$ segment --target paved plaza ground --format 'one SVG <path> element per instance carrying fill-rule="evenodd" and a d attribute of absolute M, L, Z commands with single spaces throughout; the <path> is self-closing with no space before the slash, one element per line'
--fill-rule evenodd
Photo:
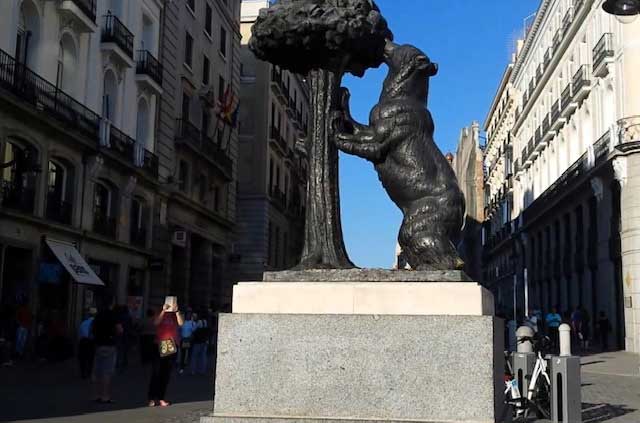
<path fill-rule="evenodd" d="M 145 408 L 148 379 L 148 369 L 135 365 L 114 379 L 114 399 L 116 403 L 112 405 L 99 405 L 90 401 L 91 395 L 88 383 L 79 379 L 75 365 L 73 361 L 54 365 L 49 363 L 21 365 L 11 368 L 0 368 L 0 422 L 43 423 L 65 422 L 80 423 L 197 423 L 200 417 L 212 409 L 212 383 L 209 377 L 173 374 L 167 397 L 175 403 L 169 408 Z M 627 353 L 617 352 L 587 356 L 582 358 L 583 423 L 640 423 L 640 356 Z"/>

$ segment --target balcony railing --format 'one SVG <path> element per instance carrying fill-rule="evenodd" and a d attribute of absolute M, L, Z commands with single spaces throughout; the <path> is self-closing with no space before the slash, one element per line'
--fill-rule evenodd
<path fill-rule="evenodd" d="M 279 146 L 282 150 L 284 152 L 286 152 L 287 148 L 287 144 L 285 139 L 284 139 L 280 133 L 279 129 L 273 126 L 271 128 L 271 139 L 275 141 Z"/>
<path fill-rule="evenodd" d="M 142 165 L 143 169 L 148 172 L 155 178 L 157 178 L 159 174 L 159 160 L 158 156 L 145 149 L 144 152 L 144 157 Z"/>
<path fill-rule="evenodd" d="M 130 231 L 130 243 L 135 246 L 141 248 L 146 248 L 147 241 L 146 230 L 145 228 L 139 228 L 132 224 Z"/>
<path fill-rule="evenodd" d="M 554 123 L 560 119 L 561 111 L 561 100 L 559 99 L 557 100 L 556 100 L 552 106 L 551 111 L 551 121 Z"/>
<path fill-rule="evenodd" d="M 619 142 L 620 144 L 636 142 L 640 142 L 640 116 L 630 116 L 625 118 L 621 119 L 617 122 L 619 130 Z"/>
<path fill-rule="evenodd" d="M 117 223 L 116 219 L 105 215 L 103 212 L 95 211 L 94 212 L 93 231 L 98 234 L 111 238 L 116 238 Z"/>
<path fill-rule="evenodd" d="M 50 193 L 47 195 L 46 212 L 46 218 L 55 222 L 67 225 L 71 225 L 72 215 L 72 203 L 65 201 L 61 200 L 60 195 L 55 193 Z"/>
<path fill-rule="evenodd" d="M 613 43 L 613 37 L 611 33 L 605 33 L 596 45 L 593 50 L 593 69 L 595 73 L 607 59 L 614 56 Z"/>
<path fill-rule="evenodd" d="M 129 163 L 133 163 L 134 159 L 135 140 L 130 137 L 116 127 L 110 127 L 110 150 L 114 152 L 122 158 L 125 162 Z"/>
<path fill-rule="evenodd" d="M 163 77 L 163 68 L 159 61 L 147 50 L 139 50 L 137 53 L 137 58 L 136 73 L 139 74 L 147 75 L 153 79 L 158 85 L 162 85 Z"/>
<path fill-rule="evenodd" d="M 559 51 L 559 48 L 563 38 L 563 33 L 562 28 L 559 28 L 554 35 L 552 45 L 553 50 L 554 54 Z"/>
<path fill-rule="evenodd" d="M 277 186 L 270 188 L 270 197 L 277 207 L 284 211 L 287 207 L 287 201 L 286 194 Z"/>
<path fill-rule="evenodd" d="M 549 47 L 546 51 L 544 57 L 544 69 L 547 69 L 549 66 L 553 56 L 553 51 L 551 47 Z"/>
<path fill-rule="evenodd" d="M 227 178 L 231 178 L 233 167 L 233 161 L 229 156 L 227 151 L 223 149 L 220 144 L 215 142 L 210 137 L 203 137 L 201 131 L 191 123 L 184 119 L 177 119 L 176 124 L 176 133 L 175 137 L 178 144 L 188 144 L 194 151 L 203 153 L 205 157 L 217 164 Z"/>
<path fill-rule="evenodd" d="M 561 25 L 563 35 L 566 35 L 573 22 L 573 16 L 574 18 L 573 12 L 573 8 L 569 8 L 566 13 L 564 17 L 562 23 L 562 27 Z"/>
<path fill-rule="evenodd" d="M 96 0 L 71 0 L 91 21 L 95 23 L 96 19 Z"/>
<path fill-rule="evenodd" d="M 109 14 L 104 16 L 104 26 L 102 33 L 101 41 L 106 43 L 109 42 L 113 42 L 124 51 L 127 56 L 133 58 L 133 44 L 134 36 L 120 20 L 114 15 Z"/>
<path fill-rule="evenodd" d="M 7 90 L 32 106 L 39 112 L 51 117 L 81 132 L 92 139 L 97 140 L 99 131 L 100 121 L 100 116 L 89 109 L 58 88 L 36 74 L 23 64 L 18 62 L 4 51 L 0 49 L 0 87 Z"/>
<path fill-rule="evenodd" d="M 26 188 L 17 183 L 9 181 L 0 181 L 0 184 L 2 199 L 0 206 L 6 208 L 13 209 L 24 213 L 31 214 L 34 212 L 35 204 L 35 189 L 31 188 Z"/>
<path fill-rule="evenodd" d="M 570 83 L 569 82 L 563 91 L 561 97 L 561 111 L 564 112 L 570 104 L 572 102 L 573 92 L 572 84 Z"/>
<path fill-rule="evenodd" d="M 538 84 L 540 80 L 541 80 L 544 73 L 544 68 L 542 63 L 540 63 L 537 68 L 536 71 L 536 80 Z"/>
<path fill-rule="evenodd" d="M 572 79 L 573 93 L 575 99 L 578 96 L 582 93 L 584 89 L 590 88 L 589 70 L 586 65 L 581 65 L 578 70 L 574 75 Z"/>
<path fill-rule="evenodd" d="M 594 155 L 596 160 L 597 160 L 604 156 L 608 154 L 611 136 L 610 131 L 606 131 L 594 144 L 593 149 L 594 147 Z"/>

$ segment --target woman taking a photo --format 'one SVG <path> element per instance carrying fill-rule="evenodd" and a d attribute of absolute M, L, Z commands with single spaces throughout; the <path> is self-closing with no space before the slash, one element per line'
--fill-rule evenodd
<path fill-rule="evenodd" d="M 174 297 L 172 301 L 166 300 L 161 312 L 157 315 L 154 321 L 156 328 L 156 347 L 152 364 L 152 370 L 149 391 L 149 401 L 148 405 L 151 407 L 158 406 L 165 407 L 171 404 L 165 400 L 166 391 L 177 352 L 177 347 L 180 341 L 179 328 L 183 325 L 184 320 L 178 309 L 177 302 Z"/>

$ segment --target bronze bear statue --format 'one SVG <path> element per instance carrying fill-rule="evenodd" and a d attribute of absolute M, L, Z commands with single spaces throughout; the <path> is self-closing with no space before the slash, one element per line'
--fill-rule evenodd
<path fill-rule="evenodd" d="M 402 210 L 404 217 L 398 239 L 409 264 L 415 270 L 444 270 L 461 269 L 464 265 L 457 252 L 456 247 L 464 221 L 465 202 L 452 168 L 433 140 L 434 122 L 426 106 L 428 95 L 429 78 L 437 73 L 437 67 L 421 50 L 409 45 L 398 45 L 388 41 L 385 47 L 384 60 L 389 69 L 378 104 L 371 110 L 369 127 L 358 123 L 351 117 L 348 104 L 350 93 L 343 87 L 341 108 L 334 117 L 334 124 L 337 129 L 335 143 L 341 151 L 367 159 L 375 165 L 379 178 L 391 199 Z"/>

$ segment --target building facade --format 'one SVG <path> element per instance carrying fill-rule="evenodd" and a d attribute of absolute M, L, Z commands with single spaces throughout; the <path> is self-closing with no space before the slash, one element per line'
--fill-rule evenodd
<path fill-rule="evenodd" d="M 256 59 L 247 46 L 250 36 L 251 27 L 261 8 L 269 7 L 269 0 L 242 1 L 242 56 L 240 132 L 239 137 L 240 151 L 238 167 L 238 240 L 235 246 L 234 274 L 237 280 L 261 280 L 263 271 L 286 269 L 295 266 L 300 261 L 303 245 L 305 208 L 308 165 L 305 143 L 309 112 L 309 89 L 305 80 L 300 76 Z"/>
<path fill-rule="evenodd" d="M 180 0 L 166 3 L 161 55 L 164 66 L 173 71 L 166 74 L 165 89 L 161 102 L 158 135 L 161 178 L 167 182 L 162 194 L 166 207 L 166 223 L 164 236 L 158 239 L 159 248 L 164 247 L 164 261 L 169 267 L 163 274 L 168 292 L 178 296 L 181 303 L 199 309 L 211 306 L 219 308 L 231 302 L 232 283 L 229 271 L 229 261 L 235 236 L 236 208 L 236 181 L 238 145 L 234 113 L 239 106 L 240 42 L 239 24 L 240 0 Z"/>
<path fill-rule="evenodd" d="M 534 21 L 505 75 L 487 120 L 488 142 L 485 159 L 487 169 L 487 204 L 484 237 L 485 279 L 493 288 L 499 305 L 521 317 L 529 307 L 546 311 L 555 306 L 565 312 L 580 306 L 590 314 L 592 323 L 601 311 L 607 314 L 613 326 L 609 344 L 635 352 L 640 351 L 640 306 L 638 295 L 640 288 L 640 233 L 638 188 L 640 172 L 639 128 L 640 98 L 634 94 L 639 89 L 635 78 L 640 60 L 640 23 L 624 25 L 602 10 L 602 0 L 544 0 Z"/>
<path fill-rule="evenodd" d="M 41 322 L 58 322 L 73 326 L 88 307 L 94 307 L 106 290 L 115 295 L 119 303 L 146 304 L 154 281 L 150 278 L 149 263 L 156 256 L 152 247 L 158 206 L 156 193 L 159 185 L 157 141 L 154 130 L 159 99 L 163 93 L 161 67 L 157 60 L 163 4 L 160 0 L 122 1 L 65 1 L 12 0 L 0 2 L 0 144 L 0 303 L 9 307 L 25 301 Z M 94 272 L 100 279 L 87 282 L 86 276 Z"/>
<path fill-rule="evenodd" d="M 461 242 L 458 249 L 462 258 L 465 262 L 465 271 L 473 280 L 481 280 L 481 229 L 484 218 L 484 184 L 483 153 L 480 146 L 480 128 L 478 123 L 474 122 L 471 126 L 462 129 L 456 153 L 449 158 L 458 181 L 459 186 L 465 196 L 465 221 L 461 236 Z"/>

